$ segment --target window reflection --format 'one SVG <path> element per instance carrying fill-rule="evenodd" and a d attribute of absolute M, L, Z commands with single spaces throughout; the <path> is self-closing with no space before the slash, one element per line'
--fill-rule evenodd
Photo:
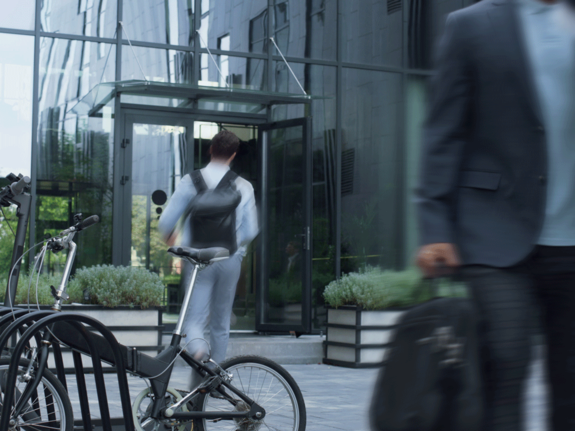
<path fill-rule="evenodd" d="M 345 180 L 354 182 L 350 193 L 342 197 L 342 256 L 341 263 L 343 273 L 356 270 L 366 265 L 379 265 L 385 268 L 393 268 L 397 262 L 396 228 L 397 218 L 397 146 L 401 142 L 398 122 L 401 106 L 401 75 L 392 73 L 352 69 L 345 68 L 343 72 L 342 129 L 342 151 L 354 150 L 353 164 L 350 168 L 351 175 Z"/>
<path fill-rule="evenodd" d="M 258 90 L 267 90 L 267 83 L 264 72 L 266 62 L 262 59 L 247 59 L 242 57 L 228 56 L 220 56 L 219 64 L 224 66 L 227 70 L 226 74 L 223 69 L 215 64 L 208 54 L 201 54 L 201 76 L 200 85 L 239 88 Z"/>
<path fill-rule="evenodd" d="M 122 52 L 122 80 L 129 80 L 131 79 L 173 83 L 192 84 L 193 54 L 190 52 L 140 47 L 126 47 Z"/>
<path fill-rule="evenodd" d="M 340 13 L 343 17 L 341 29 L 344 43 L 342 49 L 344 61 L 349 62 L 381 65 L 386 64 L 400 67 L 402 63 L 402 42 L 403 22 L 402 3 L 396 2 L 400 7 L 387 7 L 392 2 L 364 2 L 344 1 L 340 3 L 341 8 Z M 431 0 L 422 0 L 428 2 Z"/>
<path fill-rule="evenodd" d="M 3 2 L 2 7 L 2 12 L 0 15 L 0 27 L 27 30 L 34 30 L 35 4 L 35 0 L 18 0 L 20 1 Z"/>
<path fill-rule="evenodd" d="M 106 37 L 110 38 L 114 36 L 116 29 L 116 18 L 117 4 L 116 0 L 46 0 L 41 2 L 41 31 L 92 36 Z"/>
<path fill-rule="evenodd" d="M 231 82 L 229 82 L 229 58 L 225 55 L 220 55 L 219 58 L 219 66 L 221 74 L 220 79 L 220 86 L 222 87 L 231 85 Z M 230 37 L 228 33 L 218 39 L 218 49 L 223 50 L 230 50 Z"/>
<path fill-rule="evenodd" d="M 30 175 L 31 134 L 32 128 L 32 97 L 33 75 L 34 37 L 28 36 L 5 34 L 0 34 L 0 128 L 2 139 L 1 143 L 2 149 L 2 161 L 0 167 L 0 177 L 4 177 L 11 172 L 18 174 Z"/>
<path fill-rule="evenodd" d="M 102 108 L 100 115 L 95 117 L 78 116 L 70 109 L 99 82 L 109 82 L 114 80 L 115 66 L 115 46 L 103 44 L 106 56 L 100 57 L 98 43 L 64 39 L 41 38 L 40 45 L 39 109 L 37 170 L 36 174 L 38 202 L 36 208 L 36 243 L 48 233 L 55 234 L 71 224 L 73 214 L 82 213 L 86 216 L 97 213 L 102 221 L 79 237 L 77 265 L 92 265 L 111 262 L 113 146 L 113 102 Z M 50 271 L 60 270 L 63 263 L 56 259 L 47 262 Z"/>
<path fill-rule="evenodd" d="M 141 0 L 123 0 L 123 22 L 129 38 L 133 40 L 188 46 L 192 46 L 194 38 L 194 0 L 165 0 L 161 1 Z"/>

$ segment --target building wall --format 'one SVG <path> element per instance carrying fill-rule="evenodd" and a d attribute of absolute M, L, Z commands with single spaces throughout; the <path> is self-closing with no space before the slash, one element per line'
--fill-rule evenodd
<path fill-rule="evenodd" d="M 391 268 L 408 265 L 418 240 L 411 198 L 416 179 L 420 124 L 424 119 L 425 83 L 431 72 L 433 45 L 442 31 L 445 14 L 467 5 L 472 0 L 36 0 L 24 0 L 3 5 L 0 17 L 0 107 L 6 115 L 0 115 L 0 131 L 6 151 L 0 167 L 3 176 L 13 168 L 34 175 L 37 196 L 32 241 L 67 224 L 72 211 L 103 213 L 103 223 L 84 238 L 92 254 L 80 254 L 82 265 L 111 262 L 111 207 L 113 160 L 113 103 L 105 108 L 103 118 L 89 118 L 73 108 L 97 83 L 136 79 L 230 87 L 299 94 L 303 91 L 315 97 L 310 106 L 275 106 L 270 113 L 274 121 L 313 115 L 314 268 L 321 268 L 318 284 L 368 264 Z M 61 213 L 51 214 L 49 208 L 57 203 L 66 207 Z M 21 160 L 32 154 L 32 169 L 26 169 Z M 14 129 L 11 118 L 21 131 L 16 137 Z M 124 26 L 115 26 L 119 15 Z M 281 50 L 292 70 L 283 62 Z M 222 104 L 221 109 L 236 109 Z"/>

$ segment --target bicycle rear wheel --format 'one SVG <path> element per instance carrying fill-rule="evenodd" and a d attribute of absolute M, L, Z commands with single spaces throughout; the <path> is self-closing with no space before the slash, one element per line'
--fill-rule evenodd
<path fill-rule="evenodd" d="M 73 431 L 74 426 L 72 407 L 66 391 L 62 384 L 49 370 L 45 370 L 35 394 L 26 404 L 22 413 L 16 417 L 11 417 L 12 422 L 10 430 L 42 431 L 46 430 L 55 431 Z M 26 382 L 23 376 L 28 367 L 29 361 L 21 358 L 18 369 L 18 377 L 14 389 L 14 404 L 18 401 L 26 386 Z M 0 394 L 1 398 L 0 405 L 0 413 L 1 415 L 2 404 L 7 390 L 6 385 L 6 378 L 9 367 L 10 358 L 0 358 Z"/>
<path fill-rule="evenodd" d="M 295 431 L 305 431 L 306 423 L 306 411 L 304 399 L 296 382 L 284 368 L 269 359 L 256 356 L 239 356 L 223 362 L 220 367 L 233 374 L 232 385 L 256 402 L 265 409 L 267 415 L 262 419 L 210 420 L 204 419 L 197 421 L 194 431 L 256 431 L 260 430 Z M 228 412 L 249 410 L 249 406 L 230 391 L 225 392 L 233 399 L 233 403 L 216 393 L 205 395 L 198 400 L 198 410 L 205 411 L 217 411 Z"/>

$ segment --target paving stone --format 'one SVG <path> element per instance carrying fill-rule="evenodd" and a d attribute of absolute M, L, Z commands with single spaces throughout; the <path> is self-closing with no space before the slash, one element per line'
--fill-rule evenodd
<path fill-rule="evenodd" d="M 294 378 L 302 391 L 307 406 L 307 431 L 327 431 L 331 430 L 368 431 L 367 411 L 371 398 L 374 383 L 378 370 L 374 369 L 350 369 L 320 364 L 300 365 L 283 365 Z M 545 431 L 549 429 L 546 425 L 546 389 L 544 383 L 543 363 L 541 359 L 541 351 L 536 351 L 537 355 L 530 369 L 530 376 L 526 389 L 525 404 L 526 408 L 525 431 Z M 110 401 L 111 417 L 121 417 L 122 413 L 116 375 L 106 375 L 105 378 L 108 389 L 108 397 Z M 90 405 L 93 417 L 99 417 L 97 397 L 93 378 L 88 378 Z M 132 400 L 148 386 L 140 379 L 129 376 L 129 383 Z M 77 395 L 77 388 L 73 377 L 69 376 L 69 392 L 74 405 L 75 417 L 80 419 L 80 412 Z M 175 367 L 172 381 L 181 383 L 186 380 L 185 368 Z"/>

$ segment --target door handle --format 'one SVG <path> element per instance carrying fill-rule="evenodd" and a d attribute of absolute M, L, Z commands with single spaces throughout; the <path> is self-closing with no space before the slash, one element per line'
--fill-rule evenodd
<path fill-rule="evenodd" d="M 303 243 L 303 249 L 306 250 L 311 250 L 311 231 L 309 226 L 305 227 L 304 228 L 304 233 L 302 234 L 297 234 L 293 236 L 295 237 L 302 237 Z"/>
<path fill-rule="evenodd" d="M 121 181 L 120 180 L 121 185 L 125 185 L 129 180 L 129 176 L 122 176 Z"/>

